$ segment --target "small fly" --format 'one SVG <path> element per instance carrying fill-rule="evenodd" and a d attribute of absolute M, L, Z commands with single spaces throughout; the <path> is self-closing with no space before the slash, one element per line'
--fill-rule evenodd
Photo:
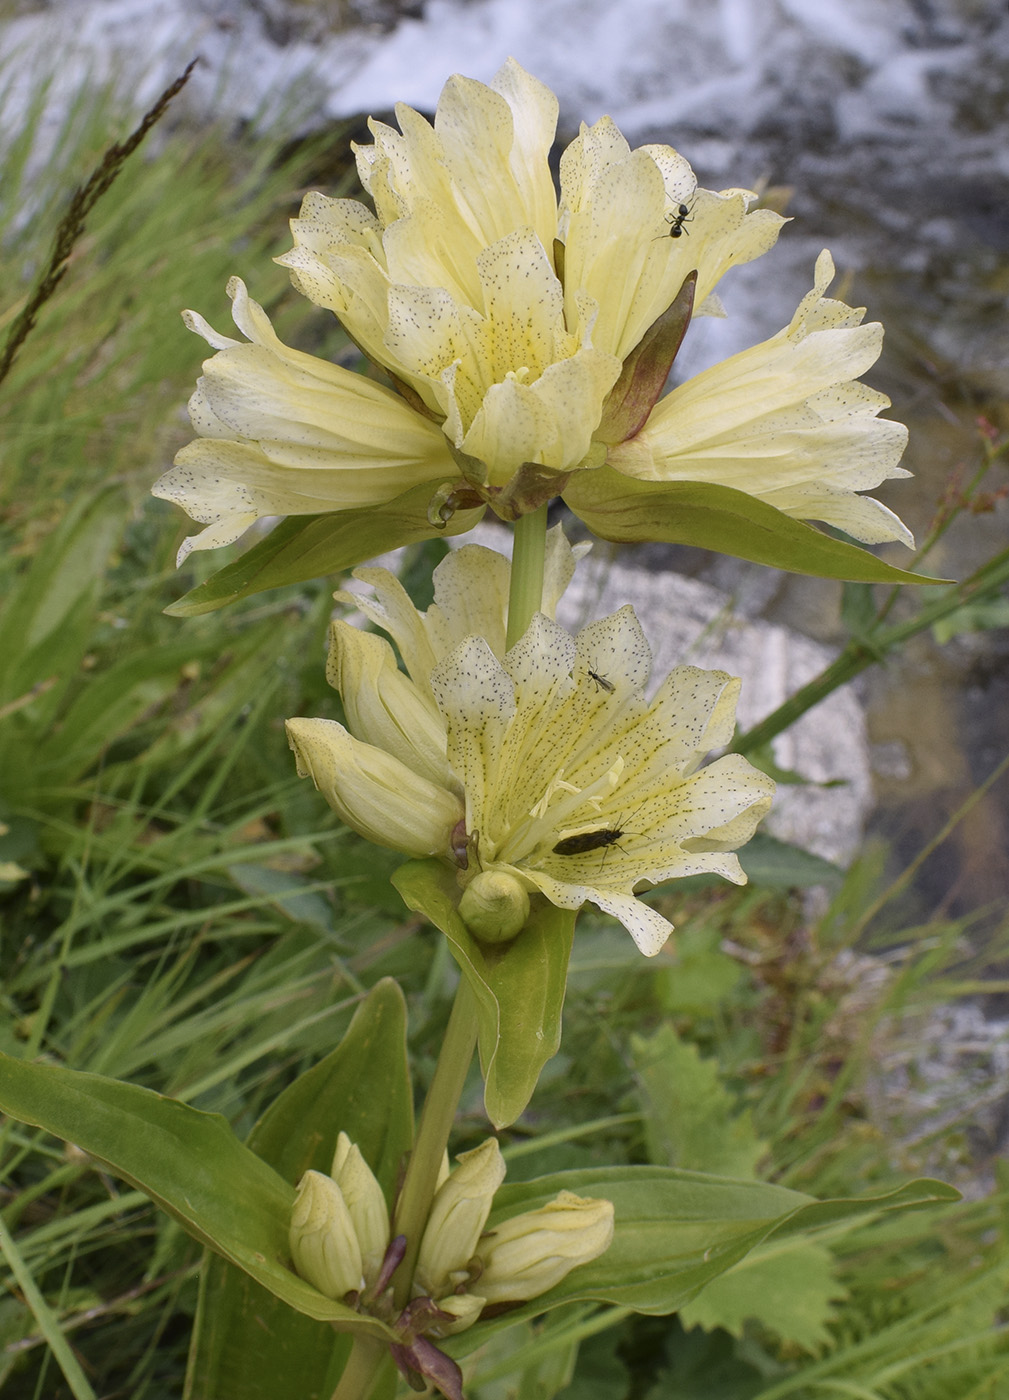
<path fill-rule="evenodd" d="M 588 667 L 587 673 L 596 685 L 598 689 L 611 693 L 615 693 L 615 685 L 604 676 Z"/>

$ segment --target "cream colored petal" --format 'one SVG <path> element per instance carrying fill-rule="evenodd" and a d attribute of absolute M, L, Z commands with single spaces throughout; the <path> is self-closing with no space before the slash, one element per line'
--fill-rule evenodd
<path fill-rule="evenodd" d="M 529 877 L 540 891 L 557 907 L 577 910 L 585 903 L 594 903 L 600 910 L 613 916 L 625 927 L 642 953 L 647 956 L 654 956 L 659 953 L 675 927 L 654 909 L 632 895 L 608 889 L 604 891 L 589 885 L 575 885 L 555 879 L 543 871 L 530 871 Z"/>
<path fill-rule="evenodd" d="M 552 174 L 549 165 L 549 155 L 555 136 L 558 111 L 557 99 L 549 88 L 509 57 L 492 79 L 489 85 L 507 99 L 512 111 L 514 136 L 510 155 L 510 167 L 521 196 L 524 213 L 523 222 L 537 233 L 545 248 L 550 252 L 557 229 L 557 203 Z"/>
<path fill-rule="evenodd" d="M 500 1223 L 480 1241 L 480 1256 L 485 1266 L 476 1283 L 488 1303 L 536 1298 L 556 1285 L 574 1268 L 597 1258 L 609 1247 L 614 1235 L 614 1208 L 610 1201 L 580 1197 L 563 1190 L 555 1199 L 537 1210 L 523 1213 Z"/>
<path fill-rule="evenodd" d="M 577 210 L 570 213 L 565 250 L 565 276 L 569 318 L 573 321 L 577 311 L 573 299 L 577 290 L 595 299 L 599 312 L 592 333 L 593 345 L 623 359 L 672 299 L 679 285 L 673 288 L 661 305 L 664 262 L 657 243 L 666 202 L 662 175 L 654 161 L 643 151 L 635 151 L 618 163 L 608 164 L 596 173 Z M 648 284 L 642 292 L 642 277 L 647 277 Z"/>
<path fill-rule="evenodd" d="M 434 669 L 431 676 L 432 692 L 448 724 L 448 760 L 462 782 L 466 793 L 467 829 L 471 831 L 480 827 L 480 818 L 488 812 L 488 795 L 493 791 L 497 774 L 497 760 L 504 732 L 515 711 L 514 691 L 510 678 L 483 638 L 469 637 Z"/>
<path fill-rule="evenodd" d="M 532 153 L 527 144 L 526 157 L 517 173 L 512 167 L 512 153 L 515 141 L 513 109 L 504 95 L 471 79 L 455 75 L 445 84 L 436 112 L 435 129 L 442 139 L 458 202 L 486 247 L 514 230 L 531 225 L 533 211 L 515 174 L 522 175 Z M 535 181 L 540 189 L 550 178 L 547 160 L 553 133 L 545 144 L 540 143 Z"/>
<path fill-rule="evenodd" d="M 647 685 L 651 670 L 652 654 L 643 629 L 629 604 L 614 613 L 590 623 L 577 634 L 577 649 L 579 661 L 597 677 L 606 681 L 618 691 L 633 689 L 642 690 Z M 596 681 L 596 688 L 605 691 L 607 687 Z"/>
<path fill-rule="evenodd" d="M 512 379 L 491 387 L 462 444 L 465 451 L 489 465 L 492 484 L 504 484 L 524 462 L 534 462 L 561 472 L 572 470 L 582 462 L 590 450 L 592 433 L 599 422 L 604 398 L 619 376 L 621 365 L 614 357 L 589 349 L 580 349 L 575 355 L 549 366 L 537 381 L 529 386 Z"/>
<path fill-rule="evenodd" d="M 695 306 L 700 308 L 726 271 L 732 266 L 744 264 L 761 256 L 773 247 L 783 226 L 788 220 L 770 209 L 749 209 L 755 198 L 749 191 L 734 190 L 718 193 L 699 189 L 692 205 L 690 229 L 678 240 L 668 239 L 673 248 L 670 256 L 671 267 L 675 266 L 674 281 L 693 267 L 697 267 L 698 277 L 695 293 Z M 683 246 L 689 242 L 693 245 L 689 250 Z"/>
<path fill-rule="evenodd" d="M 289 741 L 296 755 L 299 776 L 310 776 L 328 803 L 346 824 L 371 842 L 417 857 L 444 855 L 450 850 L 450 835 L 463 813 L 460 798 L 417 774 L 399 760 L 378 749 L 354 739 L 341 724 L 323 719 L 296 718 L 286 721 Z"/>
<path fill-rule="evenodd" d="M 445 789 L 454 791 L 456 784 L 446 758 L 446 726 L 428 691 L 419 688 L 397 668 L 395 656 L 389 643 L 374 634 L 364 632 L 339 620 L 330 625 L 330 649 L 326 678 L 340 694 L 349 729 L 356 738 L 392 755 L 414 772 Z"/>
<path fill-rule="evenodd" d="M 428 689 L 431 671 L 439 658 L 434 652 L 423 620 L 400 581 L 386 569 L 374 567 L 359 567 L 353 571 L 352 577 L 372 588 L 374 596 L 342 590 L 334 595 L 337 600 L 361 611 L 373 622 L 391 636 L 411 678 L 422 689 Z"/>
<path fill-rule="evenodd" d="M 505 649 L 507 614 L 510 585 L 510 565 L 508 560 L 497 552 L 478 545 L 466 545 L 450 552 L 433 571 L 434 602 L 425 615 L 424 623 L 434 658 L 444 658 L 469 635 L 483 637 L 496 656 L 503 657 Z"/>
<path fill-rule="evenodd" d="M 906 428 L 876 416 L 890 401 L 856 379 L 875 362 L 881 346 L 882 326 L 859 324 L 862 313 L 822 297 L 834 269 L 828 253 L 817 260 L 816 282 L 787 328 L 767 341 L 714 366 L 674 389 L 657 403 L 640 434 L 610 451 L 609 464 L 638 479 L 707 481 L 747 492 L 797 518 L 826 521 L 869 543 L 913 538 L 901 521 L 876 502 L 852 494 L 906 473 L 897 465 L 906 444 Z"/>
<path fill-rule="evenodd" d="M 549 617 L 555 617 L 557 604 L 573 578 L 576 563 L 590 551 L 592 543 L 584 542 L 572 547 L 567 540 L 562 527 L 558 525 L 548 531 L 544 573 L 542 612 Z"/>

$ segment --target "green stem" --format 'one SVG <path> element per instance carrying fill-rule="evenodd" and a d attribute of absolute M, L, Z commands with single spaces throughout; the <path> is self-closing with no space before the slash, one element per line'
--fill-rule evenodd
<path fill-rule="evenodd" d="M 833 662 L 756 726 L 735 738 L 731 751 L 745 754 L 761 748 L 831 693 L 913 637 L 972 600 L 994 595 L 1009 581 L 1009 550 L 1001 552 L 983 565 L 968 579 L 930 604 L 925 605 L 915 617 L 904 623 L 887 627 L 877 626 L 870 630 L 864 640 L 856 639 L 849 642 Z"/>
<path fill-rule="evenodd" d="M 386 1344 L 378 1338 L 367 1336 L 355 1335 L 351 1352 L 340 1380 L 330 1400 L 367 1400 L 371 1394 L 388 1355 Z"/>
<path fill-rule="evenodd" d="M 525 633 L 534 615 L 542 607 L 547 525 L 547 503 L 537 510 L 518 519 L 514 532 L 506 646 L 509 650 Z"/>
<path fill-rule="evenodd" d="M 396 1209 L 393 1235 L 405 1235 L 407 1243 L 406 1253 L 396 1272 L 394 1291 L 396 1306 L 403 1307 L 409 1300 L 409 1291 L 423 1234 L 458 1104 L 469 1069 L 477 1036 L 476 1004 L 467 980 L 463 977 L 459 985 L 433 1077 L 423 1108 L 416 1140 Z"/>

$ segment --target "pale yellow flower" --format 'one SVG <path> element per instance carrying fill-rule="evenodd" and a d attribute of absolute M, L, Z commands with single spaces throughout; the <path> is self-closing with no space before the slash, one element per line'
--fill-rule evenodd
<path fill-rule="evenodd" d="M 608 464 L 626 475 L 649 481 L 697 481 L 731 487 L 754 496 L 790 516 L 834 525 L 860 541 L 873 544 L 896 540 L 913 547 L 913 536 L 900 519 L 879 501 L 856 493 L 878 486 L 885 479 L 911 475 L 897 465 L 907 442 L 905 426 L 877 417 L 890 400 L 857 380 L 879 358 L 884 328 L 878 323 L 860 324 L 865 313 L 824 295 L 835 273 L 831 257 L 825 250 L 817 260 L 814 286 L 800 304 L 789 325 L 774 337 L 711 367 L 677 387 L 657 402 L 640 433 L 609 450 Z"/>
<path fill-rule="evenodd" d="M 756 197 L 747 191 L 701 190 L 687 162 L 670 147 L 654 145 L 632 150 L 608 117 L 583 130 L 563 155 L 559 201 L 548 162 L 558 114 L 555 97 L 511 59 L 488 85 L 453 76 L 441 96 L 433 126 L 405 105 L 396 108 L 401 131 L 373 121 L 374 143 L 356 150 L 361 178 L 376 207 L 310 193 L 292 227 L 296 246 L 280 260 L 309 299 L 334 311 L 369 359 L 389 372 L 398 393 L 282 343 L 237 278 L 228 286 L 244 343 L 216 333 L 198 314 L 186 312 L 187 324 L 216 349 L 189 407 L 198 436 L 154 488 L 208 527 L 180 552 L 230 543 L 259 516 L 315 514 L 388 503 L 415 485 L 431 482 L 434 514 L 454 489 L 471 492 L 454 504 L 488 503 L 511 519 L 563 490 L 567 473 L 603 463 L 606 444 L 593 438 L 624 358 L 669 306 L 689 273 L 697 273 L 697 309 L 715 306 L 709 292 L 728 267 L 757 257 L 774 243 L 782 218 L 768 210 L 750 209 Z M 688 225 L 677 222 L 676 211 L 688 207 Z"/>
<path fill-rule="evenodd" d="M 347 721 L 370 737 L 359 739 L 328 720 L 293 719 L 287 729 L 302 772 L 310 772 L 330 804 L 363 835 L 411 855 L 434 854 L 459 867 L 463 883 L 486 871 L 510 877 L 524 892 L 541 894 L 558 907 L 576 910 L 588 900 L 619 919 L 647 954 L 657 953 L 672 929 L 635 891 L 673 878 L 712 871 L 740 884 L 746 880 L 732 849 L 746 842 L 769 807 L 774 785 L 739 756 L 729 755 L 701 769 L 703 756 L 731 739 L 738 682 L 726 674 L 678 666 L 649 700 L 650 649 L 630 607 L 589 625 L 574 638 L 543 612 L 507 655 L 503 647 L 507 562 L 490 551 L 469 545 L 443 561 L 435 575 L 435 603 L 425 616 L 415 609 L 399 583 L 382 569 L 356 572 L 375 589 L 375 599 L 353 598 L 394 640 L 408 672 L 392 687 L 375 680 L 396 664 L 389 644 L 375 637 L 362 649 L 358 635 L 346 622 L 333 624 L 330 677 L 342 693 L 355 696 Z M 560 532 L 551 532 L 545 609 L 550 613 L 574 564 Z M 378 779 L 369 794 L 364 763 L 344 767 L 346 756 L 369 750 Z M 435 735 L 440 724 L 445 766 L 438 778 Z M 384 667 L 360 658 L 385 648 Z M 428 802 L 424 783 L 440 796 Z"/>

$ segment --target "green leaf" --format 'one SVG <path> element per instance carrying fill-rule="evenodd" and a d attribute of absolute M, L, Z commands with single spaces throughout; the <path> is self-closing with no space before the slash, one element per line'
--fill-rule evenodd
<path fill-rule="evenodd" d="M 182 617 L 201 615 L 264 590 L 342 572 L 370 558 L 403 545 L 466 532 L 480 520 L 483 510 L 458 511 L 443 528 L 432 525 L 426 513 L 435 485 L 424 482 L 386 504 L 320 515 L 286 517 L 267 537 L 164 610 L 170 615 Z"/>
<path fill-rule="evenodd" d="M 833 1314 L 832 1301 L 845 1298 L 846 1292 L 837 1282 L 832 1251 L 822 1245 L 798 1236 L 761 1246 L 715 1280 L 679 1312 L 680 1320 L 687 1329 L 699 1326 L 708 1331 L 721 1328 L 741 1338 L 746 1320 L 755 1320 L 782 1339 L 812 1352 L 830 1339 L 826 1324 Z"/>
<path fill-rule="evenodd" d="M 767 1149 L 758 1138 L 748 1110 L 740 1111 L 732 1094 L 724 1086 L 717 1060 L 702 1058 L 696 1046 L 680 1039 L 671 1025 L 665 1025 L 649 1039 L 632 1036 L 631 1045 L 635 1069 L 641 1090 L 645 1136 L 649 1158 L 653 1163 L 741 1178 L 751 1178 L 756 1164 Z"/>
<path fill-rule="evenodd" d="M 0 1055 L 0 1110 L 73 1143 L 105 1164 L 110 1170 L 141 1189 L 197 1239 L 238 1266 L 274 1295 L 310 1317 L 352 1325 L 380 1336 L 389 1336 L 384 1327 L 325 1297 L 289 1269 L 287 1235 L 294 1198 L 293 1187 L 235 1137 L 225 1119 L 133 1085 L 48 1064 L 23 1061 Z"/>
<path fill-rule="evenodd" d="M 804 889 L 819 886 L 837 889 L 843 881 L 844 871 L 837 865 L 817 855 L 759 831 L 739 854 L 740 862 L 751 883 L 774 889 Z"/>
<path fill-rule="evenodd" d="M 839 540 L 789 516 L 749 494 L 728 487 L 689 481 L 659 482 L 641 481 L 607 467 L 575 474 L 563 494 L 566 504 L 598 537 L 615 542 L 651 541 L 694 545 L 796 573 L 865 582 L 908 583 L 936 582 L 887 564 L 863 548 Z"/>
<path fill-rule="evenodd" d="M 492 1123 L 499 1128 L 514 1122 L 528 1104 L 545 1063 L 555 1054 L 560 1042 L 562 1009 L 576 914 L 545 903 L 535 905 L 522 932 L 507 945 L 485 946 L 472 936 L 457 913 L 459 891 L 453 873 L 434 860 L 409 862 L 393 875 L 393 883 L 410 909 L 424 914 L 447 937 L 451 951 L 476 998 L 479 1023 L 478 1043 L 485 1084 L 485 1108 Z"/>
<path fill-rule="evenodd" d="M 957 1200 L 960 1194 L 942 1182 L 917 1180 L 883 1196 L 819 1202 L 797 1192 L 766 1183 L 737 1181 L 669 1168 L 628 1166 L 563 1172 L 524 1183 L 505 1184 L 498 1192 L 487 1228 L 511 1216 L 543 1206 L 563 1188 L 581 1196 L 610 1199 L 615 1207 L 615 1237 L 610 1249 L 594 1262 L 576 1268 L 555 1288 L 501 1318 L 485 1322 L 450 1340 L 447 1349 L 457 1357 L 476 1347 L 496 1330 L 576 1299 L 608 1302 L 657 1316 L 676 1311 L 765 1240 L 805 1233 L 860 1216 Z"/>
<path fill-rule="evenodd" d="M 406 1007 L 401 991 L 393 979 L 383 979 L 360 1006 L 340 1046 L 289 1086 L 272 1104 L 250 1133 L 248 1145 L 293 1185 L 307 1169 L 329 1172 L 338 1131 L 343 1130 L 359 1147 L 381 1183 L 390 1206 L 403 1157 L 412 1145 L 412 1097 L 406 1049 Z M 350 1339 L 291 1309 L 240 1270 L 215 1255 L 208 1255 L 203 1267 L 198 1314 L 190 1354 L 185 1400 L 329 1400 L 345 1362 Z"/>

